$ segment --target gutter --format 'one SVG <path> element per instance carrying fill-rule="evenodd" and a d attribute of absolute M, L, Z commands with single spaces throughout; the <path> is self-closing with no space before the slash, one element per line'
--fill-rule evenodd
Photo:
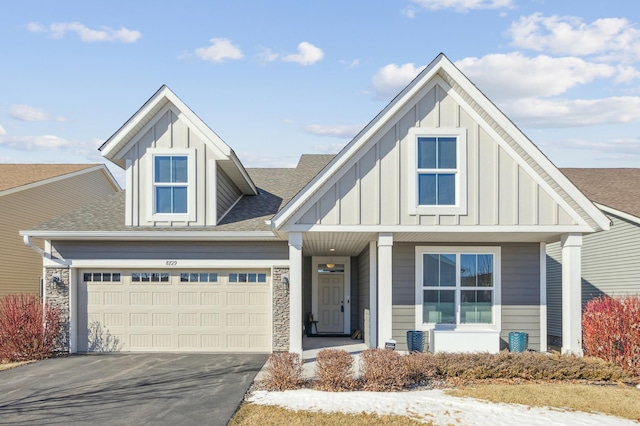
<path fill-rule="evenodd" d="M 26 243 L 30 237 L 37 238 L 61 240 L 153 240 L 176 241 L 280 241 L 281 239 L 271 231 L 238 232 L 186 231 L 169 231 L 165 232 L 159 231 L 116 231 L 110 232 L 98 231 L 19 231 L 25 240 L 25 244 L 31 247 L 32 243 Z M 33 249 L 42 250 L 34 245 Z"/>
<path fill-rule="evenodd" d="M 37 253 L 42 257 L 46 257 L 46 253 L 41 249 L 33 243 L 30 240 L 31 235 L 23 235 L 23 241 L 25 245 L 29 247 Z"/>

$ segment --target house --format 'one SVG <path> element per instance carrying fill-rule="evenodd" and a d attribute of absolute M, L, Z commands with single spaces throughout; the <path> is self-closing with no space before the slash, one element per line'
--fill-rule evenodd
<path fill-rule="evenodd" d="M 640 168 L 569 168 L 561 170 L 583 193 L 593 201 L 611 221 L 611 229 L 606 232 L 591 234 L 583 237 L 582 264 L 582 303 L 604 294 L 612 296 L 640 295 Z M 548 334 L 559 339 L 562 335 L 562 295 L 561 274 L 562 264 L 561 249 L 558 243 L 547 244 L 548 318 Z"/>
<path fill-rule="evenodd" d="M 562 241 L 563 285 L 569 293 L 563 304 L 569 319 L 563 330 L 565 352 L 581 353 L 580 259 L 582 235 L 608 229 L 610 220 L 551 163 L 442 53 L 334 157 L 303 156 L 295 169 L 246 169 L 232 150 L 167 87 L 162 87 L 100 148 L 104 157 L 126 170 L 126 191 L 23 232 L 25 239 L 42 238 L 48 242 L 43 262 L 47 278 L 47 296 L 64 307 L 68 320 L 67 343 L 70 352 L 100 350 L 149 351 L 303 352 L 303 326 L 312 316 L 320 333 L 348 334 L 359 328 L 370 347 L 383 347 L 391 338 L 404 350 L 406 330 L 426 331 L 433 351 L 497 351 L 505 345 L 510 331 L 527 331 L 531 348 L 546 351 L 546 243 Z"/>
<path fill-rule="evenodd" d="M 0 270 L 0 297 L 18 293 L 29 293 L 41 295 L 42 258 L 24 245 L 19 232 L 88 203 L 97 198 L 101 198 L 120 190 L 119 186 L 105 166 L 101 164 L 0 164 L 0 256 L 3 260 Z M 43 247 L 43 241 L 33 240 L 39 247 Z"/>

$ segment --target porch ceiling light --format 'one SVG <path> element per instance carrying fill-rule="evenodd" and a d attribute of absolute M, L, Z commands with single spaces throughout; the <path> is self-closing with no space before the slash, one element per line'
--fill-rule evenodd
<path fill-rule="evenodd" d="M 333 263 L 328 263 L 326 264 L 327 268 L 331 269 L 335 267 L 335 264 Z"/>

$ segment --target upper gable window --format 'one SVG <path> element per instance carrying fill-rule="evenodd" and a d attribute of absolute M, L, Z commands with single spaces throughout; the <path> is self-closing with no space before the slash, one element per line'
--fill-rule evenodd
<path fill-rule="evenodd" d="M 452 129 L 436 128 L 411 128 L 409 131 L 410 159 L 412 166 L 410 170 L 410 181 L 409 213 L 414 214 L 466 214 L 466 133 L 465 129 L 456 128 Z"/>
<path fill-rule="evenodd" d="M 190 221 L 195 220 L 195 154 L 194 150 L 176 149 L 149 149 L 151 172 L 150 204 L 151 219 L 157 221 L 169 220 L 174 221 Z"/>
<path fill-rule="evenodd" d="M 156 155 L 154 161 L 155 213 L 187 213 L 188 209 L 188 156 L 168 156 Z"/>

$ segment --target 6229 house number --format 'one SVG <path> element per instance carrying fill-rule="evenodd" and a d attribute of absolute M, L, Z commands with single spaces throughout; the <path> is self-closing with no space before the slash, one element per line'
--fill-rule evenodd
<path fill-rule="evenodd" d="M 167 260 L 166 262 L 166 266 L 176 266 L 178 262 L 176 261 L 178 260 Z"/>

